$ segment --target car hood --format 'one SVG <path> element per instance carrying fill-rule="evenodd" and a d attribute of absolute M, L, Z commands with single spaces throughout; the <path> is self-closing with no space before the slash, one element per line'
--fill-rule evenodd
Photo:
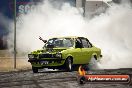
<path fill-rule="evenodd" d="M 55 53 L 60 52 L 69 48 L 46 48 L 48 49 L 38 50 L 31 52 L 33 54 L 37 54 L 50 53 Z"/>

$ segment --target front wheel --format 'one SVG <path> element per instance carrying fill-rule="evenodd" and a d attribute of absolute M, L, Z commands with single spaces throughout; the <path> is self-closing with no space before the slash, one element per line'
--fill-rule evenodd
<path fill-rule="evenodd" d="M 72 60 L 69 56 L 69 58 L 67 58 L 65 63 L 65 67 L 67 71 L 72 71 Z"/>
<path fill-rule="evenodd" d="M 32 69 L 33 73 L 38 73 L 38 68 L 32 66 Z"/>

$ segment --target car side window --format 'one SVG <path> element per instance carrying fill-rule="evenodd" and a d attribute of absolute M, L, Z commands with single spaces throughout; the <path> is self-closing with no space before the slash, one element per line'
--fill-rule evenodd
<path fill-rule="evenodd" d="M 93 47 L 91 43 L 90 43 L 88 39 L 86 39 L 88 42 L 88 46 L 89 48 Z"/>
<path fill-rule="evenodd" d="M 78 37 L 76 40 L 75 47 L 78 48 L 82 48 L 82 44 L 80 39 Z"/>
<path fill-rule="evenodd" d="M 88 40 L 88 47 L 91 48 L 92 46 L 92 45 Z"/>
<path fill-rule="evenodd" d="M 86 48 L 91 48 L 92 46 L 92 45 L 89 41 L 88 39 L 84 38 L 80 39 L 82 40 L 83 47 Z"/>
<path fill-rule="evenodd" d="M 82 40 L 83 48 L 89 48 L 88 43 L 88 41 L 84 38 L 82 39 L 80 40 Z"/>

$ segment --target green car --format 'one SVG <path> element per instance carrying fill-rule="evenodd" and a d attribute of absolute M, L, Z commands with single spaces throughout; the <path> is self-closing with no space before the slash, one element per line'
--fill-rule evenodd
<path fill-rule="evenodd" d="M 101 49 L 98 48 L 91 44 L 87 38 L 83 37 L 78 37 L 75 36 L 71 37 L 58 37 L 52 38 L 47 41 L 48 40 L 44 40 L 40 37 L 39 39 L 41 40 L 45 43 L 43 48 L 42 50 L 38 50 L 34 51 L 29 54 L 28 53 L 28 58 L 29 58 L 28 62 L 30 62 L 32 66 L 32 70 L 35 74 L 36 73 L 39 71 L 37 70 L 42 68 L 55 69 L 63 69 L 67 71 L 71 71 L 75 68 L 74 67 L 81 65 L 85 65 L 89 64 L 90 61 L 93 57 L 96 61 L 97 60 L 102 56 L 101 53 Z"/>

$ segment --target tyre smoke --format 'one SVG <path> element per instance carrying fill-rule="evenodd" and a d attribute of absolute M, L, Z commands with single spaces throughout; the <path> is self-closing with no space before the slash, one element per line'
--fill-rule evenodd
<path fill-rule="evenodd" d="M 83 17 L 81 12 L 76 8 L 67 3 L 64 3 L 60 8 L 56 8 L 47 1 L 35 6 L 35 10 L 32 10 L 30 13 L 19 16 L 17 22 L 17 50 L 20 52 L 30 52 L 37 49 L 40 49 L 44 46 L 43 42 L 39 40 L 39 36 L 43 37 L 45 39 L 58 36 L 82 36 L 86 37 L 96 46 L 100 48 L 101 48 L 103 57 L 99 63 L 97 63 L 99 68 L 104 69 L 102 68 L 108 69 L 113 68 L 111 69 L 118 68 L 132 68 L 132 46 L 131 48 L 132 42 L 132 24 L 131 26 L 132 20 L 132 13 L 131 6 L 126 4 L 116 5 L 114 5 L 108 9 L 107 10 L 106 12 L 99 15 L 91 19 L 87 19 Z M 9 43 L 9 45 L 11 44 L 13 43 Z"/>

